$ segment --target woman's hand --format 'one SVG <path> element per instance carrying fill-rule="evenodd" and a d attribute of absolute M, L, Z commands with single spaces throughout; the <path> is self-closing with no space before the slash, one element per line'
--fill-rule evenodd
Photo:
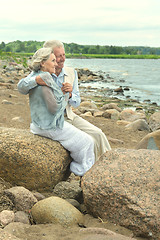
<path fill-rule="evenodd" d="M 42 79 L 40 76 L 36 76 L 36 80 L 37 84 L 43 86 L 47 86 L 47 85 Z"/>

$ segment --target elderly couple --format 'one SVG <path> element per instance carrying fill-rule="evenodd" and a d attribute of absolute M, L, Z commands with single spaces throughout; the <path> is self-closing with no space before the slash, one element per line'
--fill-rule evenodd
<path fill-rule="evenodd" d="M 111 149 L 110 145 L 105 135 L 101 130 L 84 119 L 75 114 L 72 110 L 72 107 L 77 108 L 80 104 L 80 97 L 78 85 L 78 79 L 77 72 L 72 68 L 64 67 L 65 57 L 65 52 L 63 43 L 57 40 L 52 40 L 44 42 L 43 48 L 36 51 L 29 64 L 32 71 L 27 77 L 20 80 L 18 84 L 18 89 L 21 94 L 29 94 L 31 117 L 31 123 L 30 128 L 32 133 L 46 137 L 60 142 L 64 148 L 68 150 L 73 160 L 70 165 L 70 171 L 79 176 L 83 176 L 92 166 L 94 163 L 102 154 Z"/>

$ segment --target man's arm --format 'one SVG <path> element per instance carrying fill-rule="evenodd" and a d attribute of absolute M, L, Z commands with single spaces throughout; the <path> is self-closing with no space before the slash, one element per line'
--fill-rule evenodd
<path fill-rule="evenodd" d="M 81 101 L 79 90 L 78 83 L 78 78 L 77 71 L 75 71 L 75 77 L 73 85 L 73 88 L 71 84 L 67 82 L 65 83 L 63 83 L 63 85 L 61 89 L 62 89 L 63 93 L 65 92 L 69 92 L 69 99 L 68 101 L 70 105 L 71 105 L 75 108 L 79 106 Z"/>
<path fill-rule="evenodd" d="M 29 93 L 30 90 L 34 88 L 38 85 L 41 85 L 46 86 L 46 84 L 42 79 L 40 76 L 35 76 L 35 75 L 32 71 L 27 77 L 20 80 L 17 86 L 18 87 L 18 91 L 23 94 L 25 94 L 25 95 Z"/>

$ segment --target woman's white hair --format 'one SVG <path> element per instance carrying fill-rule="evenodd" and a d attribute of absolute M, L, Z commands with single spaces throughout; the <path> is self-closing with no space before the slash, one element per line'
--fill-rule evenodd
<path fill-rule="evenodd" d="M 51 48 L 53 50 L 57 47 L 63 47 L 64 49 L 64 45 L 61 41 L 57 40 L 50 40 L 46 41 L 43 45 L 43 47 Z"/>
<path fill-rule="evenodd" d="M 30 69 L 36 72 L 40 70 L 41 69 L 41 65 L 42 61 L 45 61 L 49 59 L 51 53 L 53 53 L 53 50 L 50 48 L 43 47 L 43 48 L 38 49 L 35 53 L 32 58 L 29 62 L 28 65 Z"/>

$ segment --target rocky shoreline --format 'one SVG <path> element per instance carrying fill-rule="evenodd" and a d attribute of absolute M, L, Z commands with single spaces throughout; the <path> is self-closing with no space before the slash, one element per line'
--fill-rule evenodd
<path fill-rule="evenodd" d="M 29 125 L 30 119 L 29 115 L 28 96 L 21 96 L 17 91 L 17 81 L 28 74 L 28 69 L 12 61 L 2 60 L 0 64 L 1 75 L 0 80 L 1 119 L 0 126 L 0 204 L 0 239 L 4 240 L 13 239 L 32 239 L 36 240 L 47 239 L 81 240 L 100 239 L 127 239 L 160 239 L 159 210 L 159 183 L 158 179 L 159 175 L 160 123 L 160 109 L 156 104 L 142 103 L 130 99 L 122 100 L 116 98 L 104 97 L 100 95 L 88 94 L 92 87 L 85 89 L 80 87 L 82 102 L 75 112 L 99 127 L 105 132 L 112 146 L 112 151 L 108 154 L 104 155 L 82 179 L 80 186 L 80 178 L 66 171 L 70 161 L 67 153 L 59 146 L 53 146 L 62 167 L 57 168 L 56 173 L 50 169 L 51 145 L 49 140 L 45 139 L 45 148 L 37 148 L 37 142 L 43 145 L 41 138 L 34 138 L 29 132 Z M 96 75 L 87 69 L 78 69 L 79 81 L 97 81 L 102 79 L 102 75 Z M 38 190 L 41 178 L 43 172 L 42 179 L 45 183 L 42 190 Z M 37 158 L 42 160 L 42 167 L 37 164 Z M 55 165 L 57 164 L 56 159 L 52 158 Z M 44 191 L 50 187 L 51 191 Z M 39 166 L 39 172 L 35 172 Z M 28 184 L 32 181 L 33 186 Z"/>
<path fill-rule="evenodd" d="M 121 86 L 121 82 L 125 83 L 125 80 L 119 80 L 119 87 L 109 88 L 111 87 L 103 88 L 105 87 L 97 88 L 92 86 L 96 86 L 96 83 L 100 82 L 101 83 L 109 83 L 109 84 L 114 86 L 115 79 L 111 77 L 110 76 L 110 75 L 99 71 L 94 73 L 88 69 L 77 69 L 79 79 L 79 83 L 80 87 L 82 90 L 82 92 L 87 94 L 87 96 L 89 95 L 93 97 L 95 96 L 104 99 L 102 98 L 118 99 L 130 103 L 128 102 L 134 103 L 132 102 L 136 102 L 145 106 L 149 105 L 159 108 L 158 104 L 155 102 L 151 102 L 150 99 L 145 99 L 143 100 L 145 101 L 141 102 L 136 99 L 132 99 L 130 93 L 130 89 L 127 85 Z M 87 85 L 83 85 L 86 84 L 87 82 Z"/>

